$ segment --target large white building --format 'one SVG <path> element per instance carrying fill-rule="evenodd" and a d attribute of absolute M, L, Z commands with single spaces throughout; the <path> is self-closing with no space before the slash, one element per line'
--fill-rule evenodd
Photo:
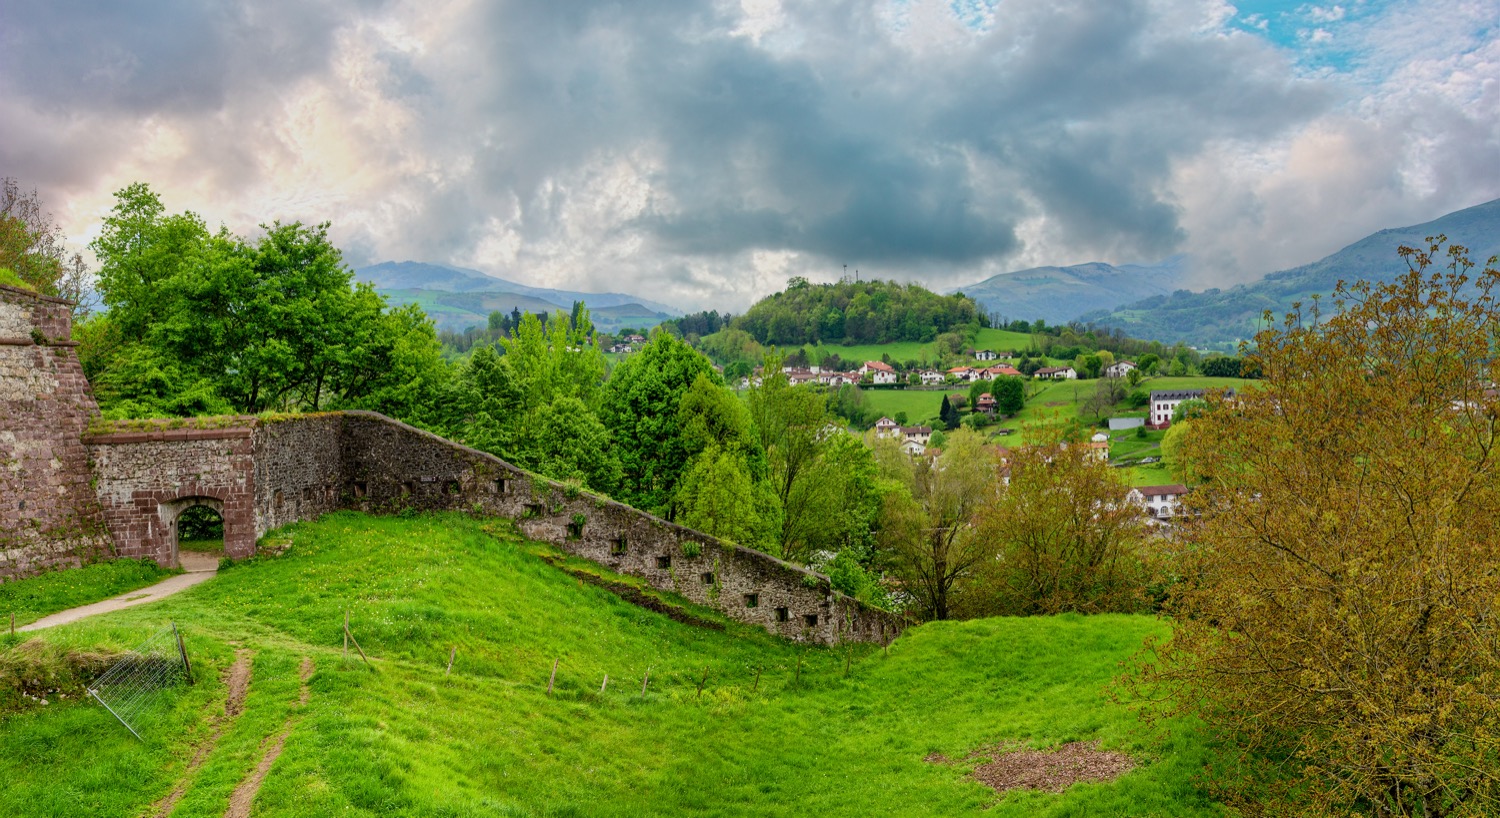
<path fill-rule="evenodd" d="M 1143 506 L 1149 515 L 1157 519 L 1167 519 L 1181 514 L 1181 500 L 1189 490 L 1183 485 L 1177 484 L 1169 485 L 1143 486 L 1132 488 L 1128 495 L 1129 499 Z"/>
<path fill-rule="evenodd" d="M 1207 391 L 1202 389 L 1191 390 L 1153 390 L 1150 394 L 1150 409 L 1148 426 L 1155 429 L 1167 428 L 1171 423 L 1175 411 L 1182 402 L 1193 399 L 1203 399 Z M 1226 391 L 1226 397 L 1233 397 L 1233 388 Z"/>

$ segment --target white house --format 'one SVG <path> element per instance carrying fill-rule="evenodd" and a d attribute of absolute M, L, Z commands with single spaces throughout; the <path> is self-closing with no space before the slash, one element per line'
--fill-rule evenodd
<path fill-rule="evenodd" d="M 892 419 L 888 417 L 882 417 L 876 423 L 874 427 L 877 437 L 883 438 L 901 435 L 901 431 L 902 427 Z"/>
<path fill-rule="evenodd" d="M 997 359 L 998 355 L 994 351 L 988 350 L 978 350 L 973 353 L 973 357 L 977 360 L 982 361 L 991 361 Z"/>
<path fill-rule="evenodd" d="M 934 370 L 921 370 L 920 375 L 921 381 L 923 385 L 928 385 L 943 384 L 946 379 L 944 373 Z"/>
<path fill-rule="evenodd" d="M 913 427 L 901 427 L 900 432 L 907 441 L 916 442 L 921 444 L 925 447 L 930 441 L 932 431 L 931 427 L 921 426 L 915 426 Z"/>
<path fill-rule="evenodd" d="M 1148 427 L 1158 429 L 1169 427 L 1176 409 L 1183 401 L 1203 398 L 1207 391 L 1202 389 L 1192 390 L 1153 390 L 1150 394 L 1150 410 Z M 1226 397 L 1233 397 L 1234 391 L 1231 389 L 1226 391 Z"/>
<path fill-rule="evenodd" d="M 1044 379 L 1077 379 L 1078 375 L 1075 369 L 1071 367 L 1047 367 L 1036 370 L 1033 377 Z"/>
<path fill-rule="evenodd" d="M 898 376 L 893 367 L 881 361 L 868 361 L 858 370 L 861 376 L 869 374 L 874 384 L 895 384 L 898 380 Z"/>
<path fill-rule="evenodd" d="M 1128 498 L 1142 506 L 1153 518 L 1166 519 L 1179 515 L 1181 511 L 1181 500 L 1189 490 L 1182 484 L 1173 484 L 1171 485 L 1143 486 L 1134 488 L 1128 493 Z"/>
<path fill-rule="evenodd" d="M 912 457 L 920 456 L 926 453 L 926 445 L 919 441 L 908 439 L 901 444 L 902 451 Z"/>
<path fill-rule="evenodd" d="M 1106 377 L 1121 378 L 1126 377 L 1130 371 L 1136 369 L 1137 365 L 1133 362 L 1128 360 L 1120 360 L 1103 369 Z"/>
<path fill-rule="evenodd" d="M 964 381 L 972 381 L 982 379 L 982 374 L 983 370 L 963 366 L 961 367 L 955 367 L 947 371 L 947 374 L 954 376 L 957 380 Z"/>

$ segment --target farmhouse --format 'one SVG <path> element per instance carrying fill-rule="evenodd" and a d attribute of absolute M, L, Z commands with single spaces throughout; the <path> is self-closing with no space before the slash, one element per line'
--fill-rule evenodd
<path fill-rule="evenodd" d="M 1034 377 L 1042 379 L 1077 379 L 1078 375 L 1075 369 L 1071 367 L 1046 367 L 1036 370 Z"/>
<path fill-rule="evenodd" d="M 944 373 L 934 370 L 923 370 L 919 373 L 922 385 L 933 385 L 945 383 L 946 378 Z"/>
<path fill-rule="evenodd" d="M 1127 360 L 1121 360 L 1112 364 L 1104 369 L 1105 377 L 1122 378 L 1127 376 L 1129 372 L 1137 368 L 1137 366 L 1134 362 Z"/>
<path fill-rule="evenodd" d="M 983 361 L 991 361 L 996 359 L 1000 356 L 995 352 L 990 350 L 971 350 L 971 354 L 976 360 Z"/>
<path fill-rule="evenodd" d="M 895 384 L 898 380 L 898 375 L 893 367 L 881 361 L 867 361 L 858 371 L 861 376 L 869 375 L 874 384 Z"/>
<path fill-rule="evenodd" d="M 1142 506 L 1151 517 L 1158 519 L 1167 519 L 1181 514 L 1181 500 L 1189 491 L 1184 485 L 1178 484 L 1143 486 L 1133 488 L 1126 497 Z"/>

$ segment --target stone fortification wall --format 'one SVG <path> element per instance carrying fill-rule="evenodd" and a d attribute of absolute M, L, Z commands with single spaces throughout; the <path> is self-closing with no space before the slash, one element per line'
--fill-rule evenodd
<path fill-rule="evenodd" d="M 81 369 L 71 337 L 70 302 L 0 285 L 0 577 L 23 575 L 54 565 L 76 563 L 110 554 L 110 543 L 90 487 L 90 474 L 81 435 L 99 411 Z"/>
<path fill-rule="evenodd" d="M 255 425 L 253 436 L 254 464 L 254 527 L 257 539 L 273 529 L 294 521 L 312 518 L 348 506 L 342 495 L 347 482 L 343 465 L 342 415 L 298 416 L 289 420 L 262 420 Z"/>
<path fill-rule="evenodd" d="M 499 459 L 373 413 L 347 412 L 342 433 L 347 499 L 370 512 L 403 508 L 464 510 L 513 518 L 529 538 L 550 543 L 621 573 L 641 577 L 660 590 L 676 592 L 694 601 L 788 638 L 830 644 L 846 640 L 884 642 L 894 638 L 905 625 L 901 617 L 868 607 L 831 589 L 828 578 L 754 550 L 727 543 L 613 501 L 523 472 Z"/>
<path fill-rule="evenodd" d="M 90 435 L 84 438 L 93 466 L 97 499 L 120 556 L 154 559 L 167 567 L 177 564 L 177 516 L 194 505 L 208 505 L 223 517 L 225 554 L 239 559 L 254 555 L 256 539 L 263 532 L 257 529 L 254 498 L 256 459 L 252 442 L 253 418 L 243 418 L 223 428 L 161 428 Z"/>

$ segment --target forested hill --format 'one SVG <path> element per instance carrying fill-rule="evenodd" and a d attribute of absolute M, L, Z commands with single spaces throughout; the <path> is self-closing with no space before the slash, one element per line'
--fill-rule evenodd
<path fill-rule="evenodd" d="M 985 314 L 974 300 L 961 294 L 942 296 L 916 284 L 880 281 L 842 281 L 831 284 L 812 284 L 801 278 L 793 278 L 785 291 L 765 297 L 732 323 L 734 327 L 745 330 L 760 343 L 791 346 L 818 342 L 868 344 L 901 341 L 929 342 L 942 333 L 967 325 L 984 326 Z"/>

